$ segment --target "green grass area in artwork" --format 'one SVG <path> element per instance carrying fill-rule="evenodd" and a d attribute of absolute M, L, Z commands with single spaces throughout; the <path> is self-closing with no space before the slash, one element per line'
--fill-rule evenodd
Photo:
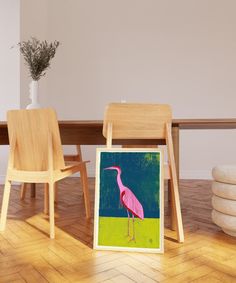
<path fill-rule="evenodd" d="M 134 226 L 135 232 L 135 241 L 131 240 L 133 235 L 133 227 L 132 218 L 130 218 L 130 236 L 128 236 L 128 218 L 122 217 L 99 217 L 99 222 L 98 245 L 103 246 L 125 247 L 144 248 L 160 248 L 160 218 L 146 218 L 142 220 L 135 218 Z"/>

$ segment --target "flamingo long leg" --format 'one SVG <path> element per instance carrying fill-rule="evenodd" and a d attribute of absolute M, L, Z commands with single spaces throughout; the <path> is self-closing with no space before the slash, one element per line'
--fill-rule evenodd
<path fill-rule="evenodd" d="M 130 216 L 128 211 L 127 209 L 128 221 L 128 236 L 130 236 Z"/>
<path fill-rule="evenodd" d="M 134 215 L 132 214 L 133 230 L 133 235 L 132 240 L 136 241 L 135 240 L 135 234 L 134 221 Z"/>

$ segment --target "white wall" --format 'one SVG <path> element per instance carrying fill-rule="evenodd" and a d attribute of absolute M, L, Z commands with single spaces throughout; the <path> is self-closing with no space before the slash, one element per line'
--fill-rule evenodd
<path fill-rule="evenodd" d="M 21 41 L 23 40 L 28 41 L 31 37 L 35 37 L 42 40 L 48 39 L 49 27 L 49 7 L 48 0 L 39 0 L 41 1 L 33 0 L 21 0 L 20 26 L 20 35 Z M 20 76 L 21 84 L 20 91 L 21 95 L 20 96 L 20 100 L 22 108 L 25 108 L 31 101 L 29 98 L 29 90 L 30 76 L 27 68 L 24 61 L 23 56 L 20 56 Z M 39 90 L 41 95 L 40 100 L 42 100 L 42 105 L 47 105 L 47 97 L 44 102 L 44 94 L 46 98 L 47 96 L 45 91 L 47 88 L 47 77 L 45 77 L 40 80 Z"/>
<path fill-rule="evenodd" d="M 18 48 L 11 48 L 12 46 L 17 44 L 20 40 L 20 5 L 19 0 L 0 0 L 0 120 L 6 120 L 6 111 L 10 109 L 14 109 L 19 108 L 20 102 L 20 71 L 19 52 Z M 8 153 L 8 146 L 0 146 L 0 182 L 3 183 L 6 172 L 6 168 Z"/>
<path fill-rule="evenodd" d="M 34 35 L 52 40 L 57 39 L 61 44 L 47 76 L 41 83 L 41 105 L 55 107 L 60 119 L 102 119 L 105 105 L 112 101 L 168 103 L 172 105 L 174 118 L 212 118 L 235 117 L 236 91 L 236 19 L 235 15 L 236 0 L 181 0 L 177 1 L 145 0 L 46 0 L 40 5 L 37 0 L 22 0 L 22 14 L 24 18 L 20 32 L 24 36 Z M 186 178 L 209 178 L 212 165 L 223 163 L 236 163 L 236 151 L 235 147 L 236 133 L 234 129 L 227 131 L 189 131 L 181 132 L 181 177 Z M 24 108 L 28 102 L 28 80 L 22 81 L 21 104 Z M 85 157 L 94 160 L 95 148 L 86 146 Z M 43 19 L 38 22 L 32 20 L 42 14 Z M 94 162 L 91 163 L 90 172 L 94 171 Z M 37 3 L 37 10 L 33 7 Z"/>

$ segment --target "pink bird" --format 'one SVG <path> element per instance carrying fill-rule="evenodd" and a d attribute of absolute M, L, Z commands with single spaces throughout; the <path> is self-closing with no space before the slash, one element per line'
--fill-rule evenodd
<path fill-rule="evenodd" d="M 131 240 L 135 240 L 134 221 L 134 215 L 142 220 L 144 219 L 144 213 L 143 208 L 141 204 L 134 194 L 128 187 L 124 186 L 121 180 L 121 174 L 122 172 L 120 167 L 118 166 L 112 166 L 110 167 L 104 168 L 104 170 L 116 170 L 117 172 L 117 182 L 120 192 L 120 201 L 122 205 L 126 208 L 128 217 L 128 236 L 130 236 L 130 226 L 129 221 L 130 223 L 130 218 L 129 211 L 132 215 L 133 223 L 133 236 Z"/>

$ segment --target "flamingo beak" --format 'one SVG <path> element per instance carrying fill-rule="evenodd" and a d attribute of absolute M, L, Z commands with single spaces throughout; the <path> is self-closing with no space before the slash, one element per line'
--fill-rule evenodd
<path fill-rule="evenodd" d="M 111 167 L 107 167 L 102 170 L 116 170 L 118 173 L 120 171 L 120 167 L 116 166 L 109 166 Z"/>
<path fill-rule="evenodd" d="M 113 167 L 107 167 L 102 170 L 112 170 L 116 168 Z"/>

